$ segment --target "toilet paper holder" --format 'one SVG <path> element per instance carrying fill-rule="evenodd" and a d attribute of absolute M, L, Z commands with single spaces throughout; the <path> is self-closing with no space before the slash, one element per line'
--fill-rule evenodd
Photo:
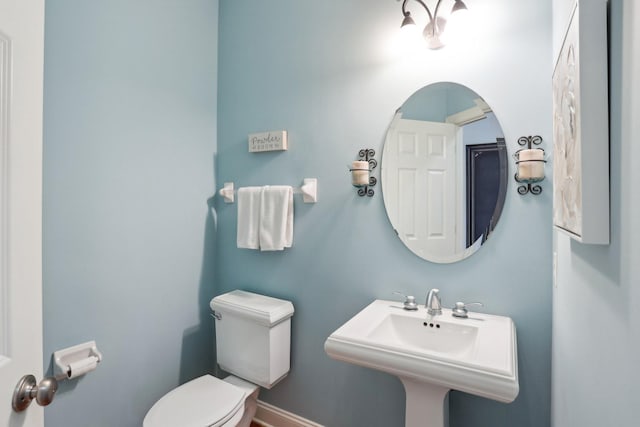
<path fill-rule="evenodd" d="M 102 354 L 97 348 L 95 341 L 83 343 L 53 352 L 54 362 L 54 375 L 58 380 L 67 379 L 72 379 L 85 374 L 95 369 L 103 358 Z"/>

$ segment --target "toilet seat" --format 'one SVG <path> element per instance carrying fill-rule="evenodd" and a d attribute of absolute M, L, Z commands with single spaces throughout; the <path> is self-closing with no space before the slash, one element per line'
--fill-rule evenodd
<path fill-rule="evenodd" d="M 171 391 L 155 403 L 144 418 L 143 427 L 220 427 L 235 417 L 239 419 L 244 411 L 244 403 L 247 393 L 238 387 L 209 375 L 205 375 L 186 383 Z"/>

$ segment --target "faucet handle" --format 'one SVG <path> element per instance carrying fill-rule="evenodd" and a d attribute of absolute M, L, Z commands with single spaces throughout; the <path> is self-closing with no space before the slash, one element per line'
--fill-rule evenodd
<path fill-rule="evenodd" d="M 453 317 L 464 318 L 468 318 L 468 312 L 467 307 L 472 305 L 483 306 L 483 304 L 479 302 L 464 303 L 462 302 L 456 302 L 454 307 L 452 309 L 452 315 Z"/>
<path fill-rule="evenodd" d="M 406 310 L 410 311 L 414 311 L 418 309 L 418 306 L 415 300 L 415 297 L 410 295 L 406 295 L 398 291 L 394 291 L 393 294 L 399 295 L 405 298 L 405 300 L 403 303 L 403 309 Z"/>

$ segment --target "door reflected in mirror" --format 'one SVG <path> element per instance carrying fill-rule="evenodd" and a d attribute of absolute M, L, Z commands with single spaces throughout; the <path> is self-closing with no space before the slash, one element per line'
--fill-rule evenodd
<path fill-rule="evenodd" d="M 382 155 L 381 177 L 383 197 L 388 217 L 399 238 L 413 253 L 426 260 L 438 263 L 449 263 L 462 260 L 479 250 L 492 233 L 500 217 L 504 204 L 508 179 L 507 151 L 503 132 L 491 107 L 475 92 L 459 84 L 440 81 L 418 90 L 397 110 L 387 132 Z"/>

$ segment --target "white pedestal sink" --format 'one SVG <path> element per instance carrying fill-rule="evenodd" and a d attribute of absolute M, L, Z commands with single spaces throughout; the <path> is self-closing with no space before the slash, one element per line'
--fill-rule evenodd
<path fill-rule="evenodd" d="M 438 316 L 428 316 L 424 308 L 414 311 L 406 311 L 395 301 L 376 300 L 331 334 L 325 342 L 325 350 L 329 356 L 335 359 L 386 372 L 398 376 L 404 385 L 406 396 L 406 427 L 443 427 L 448 417 L 446 394 L 452 389 L 458 390 L 503 402 L 512 402 L 519 392 L 517 363 L 516 331 L 512 320 L 507 317 L 471 312 L 468 319 L 453 318 L 450 310 L 443 309 L 443 314 Z"/>

